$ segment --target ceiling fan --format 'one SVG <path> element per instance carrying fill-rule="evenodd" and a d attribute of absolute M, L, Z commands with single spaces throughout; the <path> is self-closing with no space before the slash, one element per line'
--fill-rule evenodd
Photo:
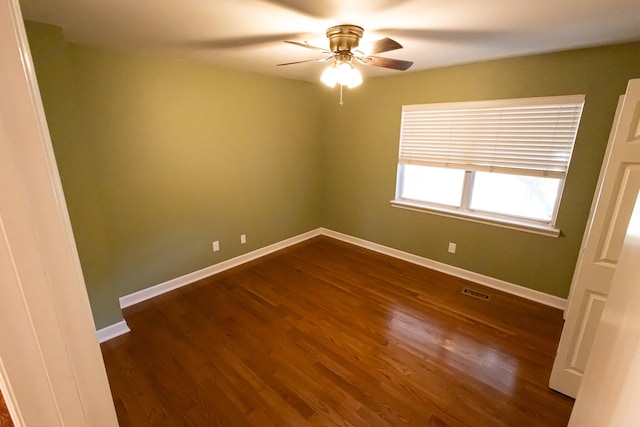
<path fill-rule="evenodd" d="M 333 62 L 322 74 L 321 81 L 331 87 L 337 84 L 351 88 L 359 85 L 362 81 L 362 77 L 359 71 L 354 67 L 354 63 L 374 66 L 404 71 L 411 67 L 414 62 L 409 61 L 373 56 L 375 54 L 392 51 L 402 48 L 401 44 L 387 37 L 361 46 L 359 44 L 364 32 L 363 28 L 356 25 L 344 24 L 331 27 L 326 31 L 326 35 L 329 40 L 329 50 L 304 43 L 293 41 L 284 41 L 287 43 L 313 50 L 325 54 L 324 58 L 285 63 L 276 65 L 283 66 L 311 62 Z"/>

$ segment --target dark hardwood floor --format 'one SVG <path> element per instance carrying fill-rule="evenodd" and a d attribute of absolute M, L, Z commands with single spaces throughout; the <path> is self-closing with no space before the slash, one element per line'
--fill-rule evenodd
<path fill-rule="evenodd" d="M 0 393 L 0 427 L 13 427 L 14 425 L 11 419 L 11 417 L 2 393 Z"/>
<path fill-rule="evenodd" d="M 566 426 L 574 401 L 547 388 L 547 384 L 562 326 L 561 311 L 325 237 L 319 237 L 124 310 L 131 332 L 101 345 L 121 426 L 308 426 L 342 425 L 351 426 Z M 462 294 L 464 286 L 490 295 L 488 301 Z"/>

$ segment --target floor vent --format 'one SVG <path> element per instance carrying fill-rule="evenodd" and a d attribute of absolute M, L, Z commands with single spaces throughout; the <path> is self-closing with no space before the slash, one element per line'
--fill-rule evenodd
<path fill-rule="evenodd" d="M 462 293 L 466 295 L 470 296 L 483 300 L 488 301 L 490 298 L 490 296 L 481 292 L 471 289 L 467 288 L 463 288 Z"/>

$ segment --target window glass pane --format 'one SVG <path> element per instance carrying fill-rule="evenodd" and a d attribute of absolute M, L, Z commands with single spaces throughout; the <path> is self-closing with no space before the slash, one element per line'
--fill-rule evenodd
<path fill-rule="evenodd" d="M 402 198 L 429 202 L 451 206 L 460 206 L 465 170 L 432 167 L 413 165 L 404 165 L 403 185 L 400 196 Z"/>
<path fill-rule="evenodd" d="M 526 218 L 551 221 L 561 180 L 557 178 L 549 178 L 522 176 L 506 174 L 482 172 L 476 172 L 473 187 L 470 208 L 474 210 L 479 210 Z"/>

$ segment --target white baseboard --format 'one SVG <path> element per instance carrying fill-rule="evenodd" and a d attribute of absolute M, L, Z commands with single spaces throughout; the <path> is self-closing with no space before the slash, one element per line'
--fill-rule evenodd
<path fill-rule="evenodd" d="M 107 341 L 116 337 L 124 334 L 130 332 L 130 330 L 125 320 L 119 322 L 98 330 L 97 333 L 98 341 L 101 343 Z"/>
<path fill-rule="evenodd" d="M 119 298 L 120 307 L 125 308 L 171 291 L 277 251 L 320 235 L 324 235 L 333 238 L 387 255 L 486 286 L 556 308 L 565 309 L 567 300 L 565 299 L 456 267 L 378 244 L 324 228 L 319 228 L 222 262 Z M 127 323 L 123 321 L 99 330 L 98 335 L 100 343 L 129 331 Z"/>
<path fill-rule="evenodd" d="M 494 278 L 412 254 L 388 247 L 352 236 L 322 228 L 321 234 L 390 256 L 438 271 L 447 274 L 464 279 L 511 294 L 556 308 L 564 310 L 568 300 L 528 288 L 498 279 Z"/>
<path fill-rule="evenodd" d="M 210 276 L 240 265 L 301 242 L 320 235 L 322 229 L 316 229 L 311 231 L 253 251 L 202 269 L 148 288 L 133 293 L 119 298 L 120 307 L 124 308 L 152 298 L 173 290 L 187 285 Z"/>

